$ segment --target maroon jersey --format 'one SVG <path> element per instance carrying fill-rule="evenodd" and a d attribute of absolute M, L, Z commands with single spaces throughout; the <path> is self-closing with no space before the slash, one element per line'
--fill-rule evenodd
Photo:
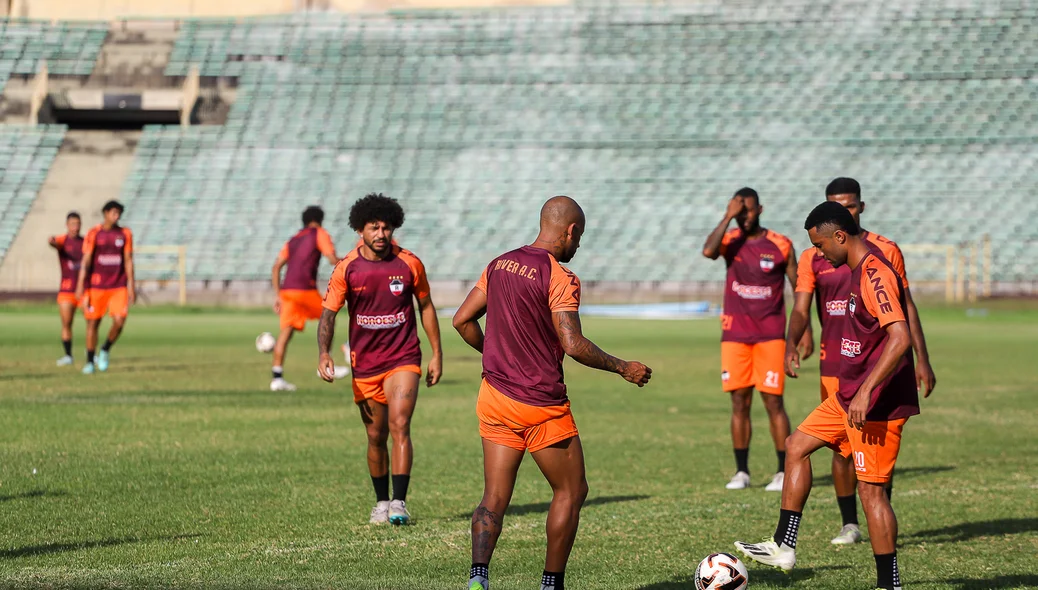
<path fill-rule="evenodd" d="M 86 288 L 91 289 L 110 289 L 126 287 L 129 283 L 124 262 L 124 255 L 132 255 L 132 232 L 127 228 L 116 226 L 107 230 L 101 225 L 97 225 L 88 232 L 82 244 L 82 258 L 90 262 L 90 274 Z"/>
<path fill-rule="evenodd" d="M 575 274 L 560 265 L 547 250 L 526 246 L 499 256 L 488 265 L 476 286 L 487 295 L 486 326 L 483 354 L 483 376 L 491 386 L 506 396 L 524 404 L 535 406 L 560 405 L 568 399 L 563 372 L 564 353 L 551 317 L 554 312 L 579 311 L 580 283 Z"/>
<path fill-rule="evenodd" d="M 841 362 L 838 352 L 843 334 L 843 324 L 847 311 L 847 295 L 850 285 L 851 270 L 845 265 L 835 269 L 814 247 L 802 253 L 798 265 L 796 292 L 815 293 L 816 307 L 822 330 L 819 343 L 820 375 L 827 377 L 839 377 Z M 861 237 L 872 250 L 891 264 L 900 277 L 904 286 L 908 286 L 901 251 L 894 242 L 874 233 L 862 232 Z"/>
<path fill-rule="evenodd" d="M 287 261 L 286 271 L 281 284 L 281 289 L 288 290 L 315 290 L 320 259 L 322 255 L 334 256 L 334 245 L 328 233 L 322 227 L 305 227 L 289 240 L 280 251 L 279 257 Z"/>
<path fill-rule="evenodd" d="M 891 264 L 874 252 L 870 252 L 850 274 L 847 296 L 847 315 L 843 324 L 843 332 L 840 344 L 840 365 L 838 399 L 844 409 L 848 408 L 859 388 L 880 358 L 888 339 L 885 328 L 892 323 L 906 321 L 904 310 L 907 301 L 902 280 Z M 918 395 L 910 347 L 898 362 L 892 374 L 879 384 L 872 393 L 866 419 L 870 421 L 881 421 L 908 417 L 919 413 Z"/>
<path fill-rule="evenodd" d="M 784 283 L 786 270 L 793 252 L 792 242 L 784 236 L 767 229 L 757 238 L 747 239 L 741 227 L 727 232 L 722 239 L 721 250 L 727 265 L 726 285 L 723 302 L 722 325 L 722 341 L 749 343 L 756 343 L 785 338 L 785 316 Z"/>
<path fill-rule="evenodd" d="M 392 251 L 384 260 L 370 261 L 360 256 L 359 248 L 352 251 L 335 265 L 322 306 L 333 311 L 338 311 L 346 304 L 350 315 L 349 340 L 354 375 L 358 378 L 372 377 L 402 366 L 421 364 L 420 342 L 417 333 L 413 298 L 422 299 L 430 295 L 428 279 L 423 264 L 414 254 L 394 245 Z"/>
<path fill-rule="evenodd" d="M 59 292 L 64 293 L 75 293 L 83 252 L 84 237 L 78 236 L 71 236 L 64 234 L 53 237 L 57 247 L 61 276 L 61 280 Z"/>

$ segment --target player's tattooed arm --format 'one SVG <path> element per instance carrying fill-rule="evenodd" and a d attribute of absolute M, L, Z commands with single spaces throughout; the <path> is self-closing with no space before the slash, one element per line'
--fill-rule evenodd
<path fill-rule="evenodd" d="M 321 378 L 327 382 L 334 381 L 335 368 L 333 360 L 330 353 L 332 342 L 334 338 L 335 323 L 337 315 L 336 311 L 324 308 L 319 322 L 317 340 L 318 338 L 319 356 L 319 371 Z"/>
<path fill-rule="evenodd" d="M 579 313 L 575 311 L 562 311 L 552 313 L 553 320 L 560 343 L 565 353 L 578 362 L 589 367 L 606 371 L 618 373 L 627 380 L 640 386 L 645 385 L 651 377 L 651 369 L 641 363 L 634 361 L 628 362 L 608 354 L 588 339 L 583 336 Z"/>

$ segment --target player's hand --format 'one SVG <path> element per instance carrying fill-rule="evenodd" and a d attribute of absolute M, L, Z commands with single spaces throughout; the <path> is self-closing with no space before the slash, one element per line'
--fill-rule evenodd
<path fill-rule="evenodd" d="M 427 387 L 431 387 L 437 384 L 440 380 L 442 373 L 442 356 L 438 355 L 434 355 L 432 359 L 430 360 L 427 371 L 426 378 Z"/>
<path fill-rule="evenodd" d="M 620 375 L 627 381 L 642 387 L 648 383 L 651 378 L 652 369 L 641 363 L 636 361 L 630 361 L 624 363 L 620 371 Z"/>
<path fill-rule="evenodd" d="M 743 197 L 739 196 L 735 196 L 728 203 L 726 211 L 726 216 L 730 219 L 734 218 L 744 211 L 745 207 L 745 203 Z"/>
<path fill-rule="evenodd" d="M 59 247 L 57 241 L 55 237 L 50 237 L 48 240 L 48 244 L 54 248 L 58 248 Z"/>
<path fill-rule="evenodd" d="M 787 343 L 784 363 L 786 375 L 792 378 L 799 378 L 796 369 L 800 369 L 800 353 L 797 347 L 793 347 L 788 344 Z"/>
<path fill-rule="evenodd" d="M 860 388 L 850 403 L 848 410 L 848 425 L 855 429 L 860 430 L 864 428 L 866 421 L 866 416 L 871 398 L 870 392 L 866 389 Z"/>
<path fill-rule="evenodd" d="M 83 301 L 85 293 L 85 288 L 81 285 L 77 285 L 75 292 L 76 301 Z"/>
<path fill-rule="evenodd" d="M 334 361 L 330 354 L 326 352 L 321 352 L 319 359 L 319 367 L 318 367 L 321 378 L 325 381 L 330 383 L 334 382 L 335 376 L 335 368 Z"/>
<path fill-rule="evenodd" d="M 800 360 L 807 360 L 814 353 L 814 348 L 813 335 L 811 331 L 805 331 L 797 347 L 798 352 L 800 353 Z"/>
<path fill-rule="evenodd" d="M 936 377 L 928 361 L 922 361 L 917 364 L 915 369 L 917 385 L 918 390 L 923 392 L 925 399 L 931 394 L 936 384 Z"/>
<path fill-rule="evenodd" d="M 281 307 L 281 303 L 280 298 L 277 298 L 274 303 L 272 307 L 273 310 L 275 314 L 280 314 Z"/>
<path fill-rule="evenodd" d="M 136 295 L 135 288 L 131 289 L 128 289 L 127 294 L 127 302 L 128 306 L 133 306 L 136 300 Z"/>

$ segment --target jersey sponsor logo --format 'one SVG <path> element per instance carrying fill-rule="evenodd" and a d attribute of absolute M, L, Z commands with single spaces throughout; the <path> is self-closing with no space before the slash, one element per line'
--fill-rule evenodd
<path fill-rule="evenodd" d="M 732 286 L 732 290 L 740 297 L 744 299 L 757 300 L 765 300 L 772 297 L 773 291 L 770 286 L 761 286 L 745 285 L 733 280 Z"/>
<path fill-rule="evenodd" d="M 850 358 L 854 358 L 861 354 L 862 347 L 860 342 L 851 340 L 846 338 L 842 338 L 841 343 L 841 355 Z"/>
<path fill-rule="evenodd" d="M 881 313 L 890 313 L 893 311 L 889 296 L 884 285 L 882 283 L 881 277 L 877 275 L 878 269 L 874 267 L 868 267 L 866 270 L 867 276 L 872 286 Z"/>
<path fill-rule="evenodd" d="M 116 247 L 123 247 L 125 243 L 124 239 L 121 238 L 117 238 L 114 243 Z"/>
<path fill-rule="evenodd" d="M 82 263 L 78 262 L 72 260 L 68 260 L 67 262 L 66 260 L 66 267 L 70 270 L 77 270 L 80 268 L 81 264 Z"/>
<path fill-rule="evenodd" d="M 123 260 L 123 256 L 120 254 L 101 254 L 96 257 L 97 264 L 104 266 L 118 266 L 122 264 Z"/>
<path fill-rule="evenodd" d="M 846 316 L 848 305 L 848 300 L 833 300 L 825 302 L 825 310 L 828 316 Z"/>
<path fill-rule="evenodd" d="M 856 294 L 851 292 L 849 299 L 847 303 L 847 308 L 850 313 L 854 315 L 856 308 Z"/>
<path fill-rule="evenodd" d="M 766 272 L 768 272 L 774 269 L 775 265 L 774 255 L 770 254 L 761 254 L 759 264 L 760 264 L 760 268 Z"/>
<path fill-rule="evenodd" d="M 404 277 L 396 276 L 390 277 L 389 288 L 390 291 L 393 295 L 398 296 L 402 295 L 404 291 L 404 283 L 402 279 Z"/>
<path fill-rule="evenodd" d="M 407 318 L 404 312 L 393 314 L 368 316 L 362 315 L 357 315 L 355 320 L 357 325 L 362 328 L 374 330 L 378 330 L 395 328 L 405 324 Z"/>

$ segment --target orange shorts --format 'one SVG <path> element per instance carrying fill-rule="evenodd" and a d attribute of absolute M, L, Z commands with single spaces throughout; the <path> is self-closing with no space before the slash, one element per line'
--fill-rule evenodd
<path fill-rule="evenodd" d="M 812 411 L 798 427 L 799 431 L 821 440 L 845 457 L 852 457 L 858 480 L 881 485 L 890 481 L 899 451 L 902 431 L 907 418 L 885 421 L 867 421 L 863 430 L 856 430 L 847 424 L 847 415 L 834 394 Z"/>
<path fill-rule="evenodd" d="M 499 392 L 484 379 L 480 388 L 476 409 L 479 422 L 479 431 L 482 438 L 494 443 L 522 451 L 536 452 L 564 440 L 578 436 L 578 431 L 573 418 L 568 401 L 556 406 L 531 406 L 514 400 Z"/>
<path fill-rule="evenodd" d="M 57 296 L 56 301 L 59 305 L 70 304 L 78 308 L 81 302 L 76 298 L 75 293 L 63 292 L 59 292 Z"/>
<path fill-rule="evenodd" d="M 323 302 L 322 298 L 317 290 L 302 290 L 286 289 L 280 291 L 279 296 L 281 305 L 280 310 L 280 328 L 290 327 L 298 331 L 304 331 L 307 321 L 320 319 L 323 311 Z"/>
<path fill-rule="evenodd" d="M 86 320 L 100 320 L 107 314 L 114 318 L 125 318 L 128 314 L 128 289 L 124 287 L 109 289 L 89 289 L 84 296 L 82 304 L 84 310 L 83 315 Z"/>
<path fill-rule="evenodd" d="M 839 387 L 839 381 L 838 377 L 832 376 L 820 376 L 820 387 L 821 401 L 824 401 L 830 397 L 835 395 Z"/>
<path fill-rule="evenodd" d="M 748 387 L 753 387 L 766 394 L 783 395 L 785 378 L 784 368 L 785 342 L 781 339 L 752 344 L 735 342 L 721 342 L 722 387 L 725 393 Z"/>
<path fill-rule="evenodd" d="M 420 375 L 422 374 L 421 368 L 416 365 L 403 365 L 381 374 L 365 378 L 354 378 L 352 382 L 353 386 L 354 398 L 355 403 L 360 403 L 366 400 L 372 400 L 383 405 L 388 405 L 388 400 L 385 393 L 384 386 L 385 380 L 392 375 L 401 372 L 411 372 Z"/>

